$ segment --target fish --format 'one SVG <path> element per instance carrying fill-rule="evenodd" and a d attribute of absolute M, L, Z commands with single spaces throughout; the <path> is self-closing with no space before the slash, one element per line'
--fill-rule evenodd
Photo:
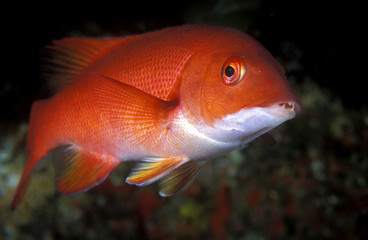
<path fill-rule="evenodd" d="M 27 161 L 10 207 L 14 209 L 19 205 L 28 187 L 34 167 L 46 156 L 52 160 L 55 170 L 55 184 L 58 191 L 64 194 L 73 194 L 86 191 L 104 181 L 122 162 L 137 161 L 126 179 L 126 183 L 138 186 L 145 186 L 158 181 L 161 197 L 169 197 L 184 190 L 191 184 L 206 161 L 226 154 L 262 136 L 267 136 L 267 132 L 284 122 L 293 118 L 302 108 L 285 76 L 285 70 L 259 42 L 246 33 L 227 27 L 203 24 L 188 24 L 132 36 L 91 38 L 87 37 L 71 37 L 53 41 L 46 49 L 49 55 L 45 74 L 55 86 L 55 93 L 51 98 L 34 102 L 32 106 L 26 145 Z"/>

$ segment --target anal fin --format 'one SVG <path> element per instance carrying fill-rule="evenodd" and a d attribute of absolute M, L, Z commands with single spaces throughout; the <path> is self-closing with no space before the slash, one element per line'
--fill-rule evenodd
<path fill-rule="evenodd" d="M 102 182 L 119 164 L 119 160 L 112 156 L 99 154 L 84 150 L 74 145 L 67 145 L 58 148 L 53 151 L 53 155 L 55 170 L 57 190 L 65 194 L 71 194 L 87 190 Z"/>
<path fill-rule="evenodd" d="M 170 173 L 160 180 L 160 190 L 159 194 L 163 197 L 167 197 L 171 196 L 176 193 L 183 191 L 191 184 L 197 175 L 204 163 L 205 162 L 192 161 L 188 161 L 179 167 L 170 172 Z"/>

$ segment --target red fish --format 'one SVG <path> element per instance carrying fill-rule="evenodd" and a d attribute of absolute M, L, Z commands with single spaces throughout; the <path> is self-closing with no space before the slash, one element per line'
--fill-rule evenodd
<path fill-rule="evenodd" d="M 186 25 L 135 36 L 111 38 L 83 38 L 77 37 L 54 41 L 52 46 L 46 47 L 52 52 L 51 79 L 63 85 L 52 98 L 35 102 L 32 106 L 27 144 L 27 162 L 11 205 L 13 209 L 19 204 L 28 186 L 32 170 L 39 161 L 50 153 L 55 165 L 57 190 L 65 194 L 71 194 L 87 190 L 102 182 L 122 161 L 139 161 L 125 181 L 130 184 L 141 186 L 160 180 L 160 196 L 169 196 L 185 188 L 191 183 L 206 160 L 225 154 L 249 142 L 295 116 L 300 107 L 286 79 L 283 67 L 255 40 L 245 33 L 227 28 L 207 25 Z"/>

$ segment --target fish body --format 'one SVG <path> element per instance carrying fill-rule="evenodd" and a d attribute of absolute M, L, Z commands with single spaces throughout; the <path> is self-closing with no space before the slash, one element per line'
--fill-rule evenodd
<path fill-rule="evenodd" d="M 57 188 L 61 193 L 70 194 L 87 190 L 103 181 L 122 161 L 139 161 L 125 181 L 140 187 L 160 180 L 161 196 L 169 196 L 183 189 L 190 184 L 206 160 L 225 154 L 249 142 L 294 116 L 300 108 L 298 102 L 285 78 L 284 69 L 258 42 L 248 35 L 239 31 L 222 27 L 198 24 L 175 27 L 136 36 L 111 38 L 70 38 L 54 41 L 52 46 L 47 47 L 51 53 L 49 73 L 54 82 L 60 83 L 61 87 L 52 98 L 35 102 L 32 106 L 27 144 L 27 163 L 14 197 L 11 207 L 16 208 L 23 196 L 29 183 L 32 170 L 41 159 L 50 153 L 54 162 Z"/>

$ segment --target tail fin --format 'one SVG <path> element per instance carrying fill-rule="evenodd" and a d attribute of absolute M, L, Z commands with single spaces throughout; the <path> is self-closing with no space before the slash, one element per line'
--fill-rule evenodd
<path fill-rule="evenodd" d="M 32 106 L 30 124 L 27 139 L 27 162 L 19 183 L 14 196 L 13 200 L 11 204 L 11 209 L 14 210 L 21 201 L 29 185 L 31 178 L 31 173 L 33 169 L 40 160 L 46 155 L 49 150 L 47 148 L 48 146 L 44 143 L 40 143 L 39 138 L 37 139 L 39 132 L 36 127 L 40 125 L 39 119 L 42 114 L 44 108 L 48 101 L 36 101 Z"/>
<path fill-rule="evenodd" d="M 30 182 L 33 168 L 50 152 L 53 152 L 52 158 L 55 164 L 57 189 L 61 192 L 66 194 L 70 194 L 84 191 L 100 183 L 119 165 L 120 161 L 116 158 L 107 154 L 103 155 L 79 148 L 78 146 L 71 145 L 58 146 L 60 143 L 56 138 L 53 127 L 53 123 L 50 119 L 50 110 L 48 100 L 34 102 L 32 107 L 30 123 L 27 141 L 27 162 L 10 207 L 13 210 L 18 206 L 25 194 Z"/>
<path fill-rule="evenodd" d="M 22 199 L 25 193 L 28 188 L 30 181 L 30 172 L 26 173 L 28 174 L 24 174 L 26 172 L 24 172 L 20 181 L 16 190 L 16 192 L 12 201 L 11 206 L 10 205 L 11 210 L 16 210 L 14 209 L 18 206 Z"/>

